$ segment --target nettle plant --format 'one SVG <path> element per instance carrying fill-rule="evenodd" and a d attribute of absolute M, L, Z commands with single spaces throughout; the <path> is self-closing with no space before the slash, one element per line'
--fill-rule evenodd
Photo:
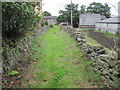
<path fill-rule="evenodd" d="M 36 3 L 32 2 L 3 2 L 2 5 L 2 35 L 4 39 L 8 39 L 15 40 L 15 39 L 17 40 L 22 37 L 25 36 L 26 33 L 33 30 L 37 23 L 39 23 L 40 19 L 41 19 L 39 15 L 35 13 L 35 9 Z"/>

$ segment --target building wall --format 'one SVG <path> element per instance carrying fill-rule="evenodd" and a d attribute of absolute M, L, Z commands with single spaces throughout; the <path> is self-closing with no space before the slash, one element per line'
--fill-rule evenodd
<path fill-rule="evenodd" d="M 44 19 L 45 23 L 47 21 L 49 25 L 53 24 L 56 25 L 57 23 L 56 18 L 51 18 L 49 19 Z"/>
<path fill-rule="evenodd" d="M 120 25 L 120 24 L 116 24 L 104 23 L 96 23 L 95 26 L 96 30 L 109 32 L 112 33 L 116 33 L 118 30 L 118 25 Z"/>
<path fill-rule="evenodd" d="M 79 20 L 79 22 L 80 20 L 79 25 L 95 25 L 95 22 L 100 21 L 102 19 L 100 17 L 96 18 L 93 17 L 85 18 L 86 17 L 82 18 L 80 16 Z"/>

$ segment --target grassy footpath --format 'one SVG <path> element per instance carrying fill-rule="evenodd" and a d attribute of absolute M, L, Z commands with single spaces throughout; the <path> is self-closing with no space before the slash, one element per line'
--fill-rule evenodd
<path fill-rule="evenodd" d="M 93 83 L 95 82 L 99 82 L 100 78 L 99 74 L 94 72 L 94 70 L 89 61 L 85 60 L 82 53 L 79 50 L 76 45 L 74 40 L 73 39 L 69 37 L 67 33 L 63 31 L 60 31 L 58 26 L 55 26 L 49 30 L 45 33 L 43 34 L 41 38 L 36 38 L 32 44 L 32 45 L 31 49 L 36 53 L 31 57 L 31 60 L 34 60 L 34 62 L 28 70 L 27 74 L 26 75 L 26 80 L 23 80 L 23 86 L 33 88 L 85 88 L 89 87 L 91 88 L 96 87 L 100 87 Z"/>

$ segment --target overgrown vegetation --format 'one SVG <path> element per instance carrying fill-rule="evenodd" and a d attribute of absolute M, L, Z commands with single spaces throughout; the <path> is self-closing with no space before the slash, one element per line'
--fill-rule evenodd
<path fill-rule="evenodd" d="M 31 38 L 35 35 L 35 31 L 34 31 L 36 27 L 40 21 L 41 19 L 39 15 L 35 12 L 35 7 L 40 3 L 30 2 L 2 2 L 2 42 L 3 50 L 2 54 L 3 64 L 3 70 L 4 72 L 9 70 L 11 71 L 13 66 L 14 67 L 15 67 L 14 64 L 18 64 L 18 59 L 20 54 L 25 52 L 28 48 L 30 44 Z M 22 58 L 21 61 L 22 63 Z"/>
<path fill-rule="evenodd" d="M 35 12 L 35 8 L 36 4 L 31 2 L 24 2 L 26 3 L 22 2 L 3 2 L 2 5 L 2 35 L 5 40 L 6 38 L 9 39 L 15 40 L 19 39 L 24 36 L 26 36 L 24 35 L 30 31 L 34 30 L 34 28 L 38 22 L 39 22 L 40 18 Z"/>

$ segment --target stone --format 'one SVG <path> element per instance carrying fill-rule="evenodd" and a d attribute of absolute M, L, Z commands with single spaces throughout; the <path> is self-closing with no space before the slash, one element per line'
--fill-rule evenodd
<path fill-rule="evenodd" d="M 109 71 L 106 69 L 105 68 L 102 72 L 103 75 L 109 75 Z"/>
<path fill-rule="evenodd" d="M 109 69 L 109 64 L 108 63 L 104 63 L 103 67 L 107 69 Z"/>
<path fill-rule="evenodd" d="M 118 88 L 118 84 L 111 80 L 110 79 L 109 84 L 110 86 L 116 88 Z"/>
<path fill-rule="evenodd" d="M 119 74 L 120 73 L 114 70 L 113 73 L 113 75 L 118 76 Z"/>
<path fill-rule="evenodd" d="M 120 65 L 116 65 L 115 67 L 115 71 L 119 72 L 120 70 Z"/>
<path fill-rule="evenodd" d="M 99 58 L 97 61 L 96 59 L 96 64 L 99 65 L 104 66 L 105 62 L 100 60 Z"/>
<path fill-rule="evenodd" d="M 86 40 L 84 39 L 81 40 L 83 41 L 81 42 L 86 43 Z"/>
<path fill-rule="evenodd" d="M 120 61 L 120 49 L 117 50 L 118 58 Z"/>
<path fill-rule="evenodd" d="M 102 49 L 96 52 L 99 54 L 106 54 L 106 50 Z"/>
<path fill-rule="evenodd" d="M 87 48 L 85 50 L 87 54 L 92 54 L 90 53 L 94 52 L 92 47 L 88 46 L 84 47 Z"/>
<path fill-rule="evenodd" d="M 103 49 L 103 46 L 93 46 L 93 47 L 95 51 L 99 51 L 99 50 Z"/>
<path fill-rule="evenodd" d="M 118 82 L 118 77 L 117 77 L 112 74 L 110 77 L 111 77 L 116 84 L 118 84 L 119 80 Z"/>
<path fill-rule="evenodd" d="M 97 56 L 97 53 L 93 52 L 91 54 L 92 58 L 93 57 Z"/>
<path fill-rule="evenodd" d="M 83 44 L 81 43 L 77 43 L 77 46 L 81 46 Z"/>
<path fill-rule="evenodd" d="M 117 59 L 116 61 L 109 61 L 108 63 L 111 67 L 115 68 L 116 64 L 118 63 Z"/>
<path fill-rule="evenodd" d="M 110 79 L 110 76 L 108 74 L 104 76 L 106 79 Z"/>
<path fill-rule="evenodd" d="M 113 73 L 113 69 L 109 69 L 109 73 L 112 74 Z"/>
<path fill-rule="evenodd" d="M 83 40 L 80 38 L 75 39 L 79 42 Z"/>
<path fill-rule="evenodd" d="M 112 60 L 118 60 L 118 53 L 116 52 L 112 52 L 110 55 Z"/>
<path fill-rule="evenodd" d="M 111 57 L 110 56 L 105 54 L 106 55 L 102 54 L 104 55 L 100 55 L 99 58 L 101 60 L 107 62 L 111 60 Z"/>

